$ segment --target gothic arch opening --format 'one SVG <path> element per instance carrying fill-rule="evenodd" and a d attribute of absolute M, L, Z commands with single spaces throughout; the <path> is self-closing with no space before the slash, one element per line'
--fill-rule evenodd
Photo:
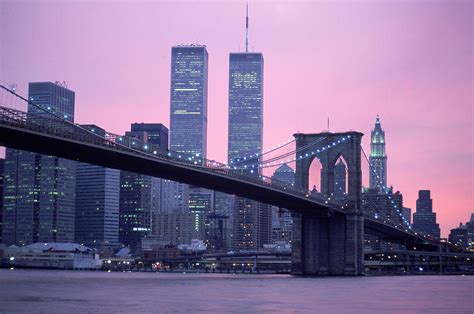
<path fill-rule="evenodd" d="M 348 168 L 346 160 L 341 154 L 336 160 L 334 166 L 334 187 L 332 195 L 336 200 L 342 200 L 346 198 L 348 189 Z"/>
<path fill-rule="evenodd" d="M 316 156 L 310 163 L 309 170 L 308 184 L 308 188 L 311 192 L 312 191 L 316 190 L 317 192 L 321 192 L 321 175 L 322 165 L 320 161 Z"/>

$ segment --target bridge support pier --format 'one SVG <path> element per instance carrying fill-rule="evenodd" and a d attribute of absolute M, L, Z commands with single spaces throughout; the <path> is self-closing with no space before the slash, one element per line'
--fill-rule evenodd
<path fill-rule="evenodd" d="M 351 215 L 346 215 L 335 213 L 323 216 L 294 213 L 293 218 L 292 263 L 292 274 L 297 275 L 361 275 L 364 273 L 363 254 L 363 217 L 357 214 Z"/>

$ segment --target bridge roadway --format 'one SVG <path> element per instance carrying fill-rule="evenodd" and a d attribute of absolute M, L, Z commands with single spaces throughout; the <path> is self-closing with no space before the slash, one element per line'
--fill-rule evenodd
<path fill-rule="evenodd" d="M 285 187 L 277 186 L 265 182 L 260 179 L 236 174 L 228 169 L 204 167 L 198 166 L 161 154 L 157 156 L 134 149 L 111 141 L 71 123 L 58 119 L 45 118 L 44 114 L 35 118 L 33 123 L 30 115 L 22 111 L 4 107 L 0 107 L 0 145 L 4 146 L 63 158 L 121 170 L 167 179 L 247 198 L 305 214 L 326 216 L 344 214 L 344 210 L 341 205 L 332 201 L 328 202 L 321 197 L 315 197 L 302 192 L 288 191 Z M 383 237 L 399 243 L 416 243 L 425 242 L 425 239 L 374 219 L 366 215 L 364 226 L 365 232 Z"/>

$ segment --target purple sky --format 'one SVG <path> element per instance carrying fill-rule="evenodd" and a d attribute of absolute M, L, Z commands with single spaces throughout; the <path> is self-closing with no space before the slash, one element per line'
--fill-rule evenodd
<path fill-rule="evenodd" d="M 414 209 L 418 189 L 431 189 L 434 206 L 444 236 L 461 221 L 466 221 L 473 210 L 473 145 L 473 1 L 334 1 L 328 2 L 250 1 L 250 49 L 263 52 L 265 60 L 265 110 L 264 149 L 288 139 L 295 132 L 318 132 L 326 128 L 327 116 L 331 121 L 331 131 L 359 130 L 365 133 L 364 146 L 368 147 L 369 134 L 378 113 L 386 133 L 388 160 L 388 182 L 404 194 L 405 205 Z M 17 83 L 20 91 L 26 92 L 28 81 L 66 81 L 69 87 L 76 92 L 76 122 L 97 124 L 113 132 L 122 133 L 129 128 L 131 122 L 161 122 L 169 126 L 170 53 L 172 45 L 187 43 L 207 44 L 209 54 L 209 72 L 208 157 L 225 162 L 227 149 L 228 53 L 244 49 L 244 1 L 185 2 L 135 1 L 19 1 L 2 0 L 0 6 L 0 80 L 2 84 Z"/>

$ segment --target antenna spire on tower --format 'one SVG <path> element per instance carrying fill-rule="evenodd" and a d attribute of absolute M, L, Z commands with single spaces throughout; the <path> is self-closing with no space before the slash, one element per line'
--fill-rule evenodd
<path fill-rule="evenodd" d="M 246 47 L 245 51 L 248 52 L 248 29 L 249 25 L 248 10 L 248 3 L 247 1 L 246 12 L 246 44 L 245 42 L 246 46 Z"/>

